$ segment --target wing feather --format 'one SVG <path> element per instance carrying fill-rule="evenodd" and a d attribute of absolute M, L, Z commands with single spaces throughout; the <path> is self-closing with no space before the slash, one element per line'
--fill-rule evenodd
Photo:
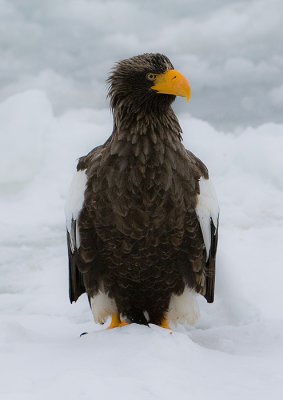
<path fill-rule="evenodd" d="M 85 288 L 83 280 L 83 274 L 79 271 L 78 264 L 78 250 L 80 246 L 80 237 L 78 227 L 78 221 L 84 202 L 84 194 L 87 181 L 86 170 L 78 170 L 74 176 L 71 184 L 65 208 L 67 235 L 67 241 L 69 264 L 69 293 L 70 301 L 72 302 L 77 300 L 79 296 L 85 292 Z"/>
<path fill-rule="evenodd" d="M 76 254 L 77 250 L 72 249 L 71 236 L 67 229 L 67 245 L 68 249 L 69 269 L 69 296 L 71 304 L 72 302 L 77 300 L 81 294 L 85 293 L 85 288 L 83 280 L 83 275 L 79 270 L 76 262 L 77 258 Z M 76 224 L 75 220 L 73 223 Z"/>
<path fill-rule="evenodd" d="M 201 177 L 199 181 L 199 192 L 197 200 L 196 213 L 199 221 L 206 250 L 206 264 L 205 268 L 206 286 L 205 298 L 210 303 L 214 301 L 215 271 L 215 263 L 217 247 L 218 235 L 219 207 L 214 187 L 210 179 Z"/>
<path fill-rule="evenodd" d="M 87 171 L 94 166 L 94 162 L 102 155 L 103 148 L 111 142 L 111 135 L 104 145 L 97 146 L 86 155 L 82 157 L 78 160 L 77 169 L 70 186 L 65 208 L 67 235 L 67 242 L 69 262 L 69 294 L 71 302 L 76 301 L 81 294 L 87 292 L 88 296 L 95 290 L 96 281 L 93 277 L 94 272 L 92 260 L 87 260 L 86 255 L 93 253 L 95 246 L 95 229 L 89 229 L 91 222 L 86 211 L 85 196 L 87 188 L 87 184 L 88 180 Z M 81 244 L 82 237 L 84 237 L 84 243 Z M 81 249 L 84 250 L 83 255 Z"/>

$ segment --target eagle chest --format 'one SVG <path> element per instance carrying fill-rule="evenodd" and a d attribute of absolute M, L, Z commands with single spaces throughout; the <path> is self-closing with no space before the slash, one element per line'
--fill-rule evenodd
<path fill-rule="evenodd" d="M 168 155 L 169 150 L 166 151 L 161 163 L 159 153 L 153 152 L 146 158 L 138 157 L 128 152 L 125 156 L 109 155 L 105 162 L 101 164 L 93 178 L 95 205 L 94 222 L 101 254 L 108 259 L 111 264 L 124 264 L 126 259 L 132 264 L 156 264 L 159 259 L 173 260 L 179 251 L 185 239 L 186 233 L 190 226 L 192 217 L 195 218 L 194 207 L 194 197 L 192 193 L 192 181 L 184 175 L 185 166 L 176 158 L 172 164 L 172 155 Z M 179 164 L 181 171 L 177 170 Z"/>

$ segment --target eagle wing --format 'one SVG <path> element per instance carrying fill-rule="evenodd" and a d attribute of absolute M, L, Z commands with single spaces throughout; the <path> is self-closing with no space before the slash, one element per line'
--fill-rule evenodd
<path fill-rule="evenodd" d="M 78 226 L 78 222 L 84 201 L 84 196 L 87 180 L 86 169 L 77 170 L 72 180 L 67 199 L 65 209 L 66 219 L 67 241 L 69 264 L 69 293 L 70 301 L 72 302 L 77 300 L 79 296 L 85 292 L 85 288 L 83 280 L 83 274 L 80 272 L 78 263 L 79 259 L 80 237 Z"/>
<path fill-rule="evenodd" d="M 85 193 L 87 185 L 87 171 L 92 161 L 100 155 L 100 150 L 108 143 L 109 139 L 104 145 L 95 147 L 94 149 L 85 156 L 80 158 L 77 166 L 77 170 L 73 177 L 70 187 L 65 207 L 68 252 L 69 266 L 69 296 L 71 302 L 76 301 L 80 295 L 88 291 L 89 284 L 91 279 L 91 269 L 89 268 L 91 263 L 84 261 L 80 254 L 81 238 L 79 227 L 82 229 L 81 225 L 85 226 L 89 221 L 84 205 L 85 199 Z"/>
<path fill-rule="evenodd" d="M 212 182 L 208 175 L 208 171 L 205 165 L 195 156 L 191 152 L 187 150 L 187 153 L 191 162 L 194 167 L 195 175 L 198 182 L 199 189 L 198 191 L 196 208 L 195 209 L 201 230 L 206 252 L 206 257 L 204 269 L 205 279 L 206 280 L 204 297 L 206 298 L 207 302 L 212 303 L 214 300 L 215 274 L 215 265 L 218 239 L 219 209 L 216 193 Z"/>
<path fill-rule="evenodd" d="M 215 273 L 215 263 L 218 237 L 219 209 L 216 194 L 212 183 L 209 178 L 201 177 L 199 181 L 199 188 L 200 188 L 197 200 L 196 212 L 201 229 L 206 251 L 206 263 L 205 267 L 206 289 L 204 296 L 209 303 L 213 303 L 214 299 Z"/>

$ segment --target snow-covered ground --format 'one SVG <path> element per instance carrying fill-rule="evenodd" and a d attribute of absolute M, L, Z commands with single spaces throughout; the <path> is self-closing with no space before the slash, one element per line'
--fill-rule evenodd
<path fill-rule="evenodd" d="M 170 399 L 189 398 L 202 400 L 206 398 L 224 400 L 281 399 L 283 395 L 283 318 L 282 314 L 283 250 L 283 126 L 272 123 L 227 134 L 216 130 L 207 123 L 191 117 L 186 112 L 180 116 L 186 146 L 206 162 L 214 179 L 221 208 L 221 219 L 217 273 L 216 302 L 210 305 L 199 297 L 201 317 L 195 328 L 178 326 L 172 335 L 160 328 L 133 325 L 107 332 L 93 323 L 87 300 L 83 296 L 76 304 L 70 305 L 68 299 L 67 255 L 66 251 L 63 207 L 67 190 L 78 157 L 105 140 L 111 131 L 112 121 L 109 109 L 70 111 L 55 117 L 50 100 L 43 91 L 30 90 L 7 98 L 0 106 L 0 186 L 1 190 L 0 211 L 1 230 L 0 331 L 0 398 L 4 400 L 79 399 Z M 80 333 L 86 331 L 90 333 L 80 338 Z"/>

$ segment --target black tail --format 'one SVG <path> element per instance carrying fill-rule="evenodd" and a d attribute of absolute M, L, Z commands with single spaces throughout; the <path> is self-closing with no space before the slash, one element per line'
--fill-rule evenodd
<path fill-rule="evenodd" d="M 136 310 L 132 310 L 128 313 L 127 314 L 127 318 L 133 323 L 141 324 L 142 325 L 147 325 L 148 327 L 148 322 L 143 312 L 143 311 Z"/>

